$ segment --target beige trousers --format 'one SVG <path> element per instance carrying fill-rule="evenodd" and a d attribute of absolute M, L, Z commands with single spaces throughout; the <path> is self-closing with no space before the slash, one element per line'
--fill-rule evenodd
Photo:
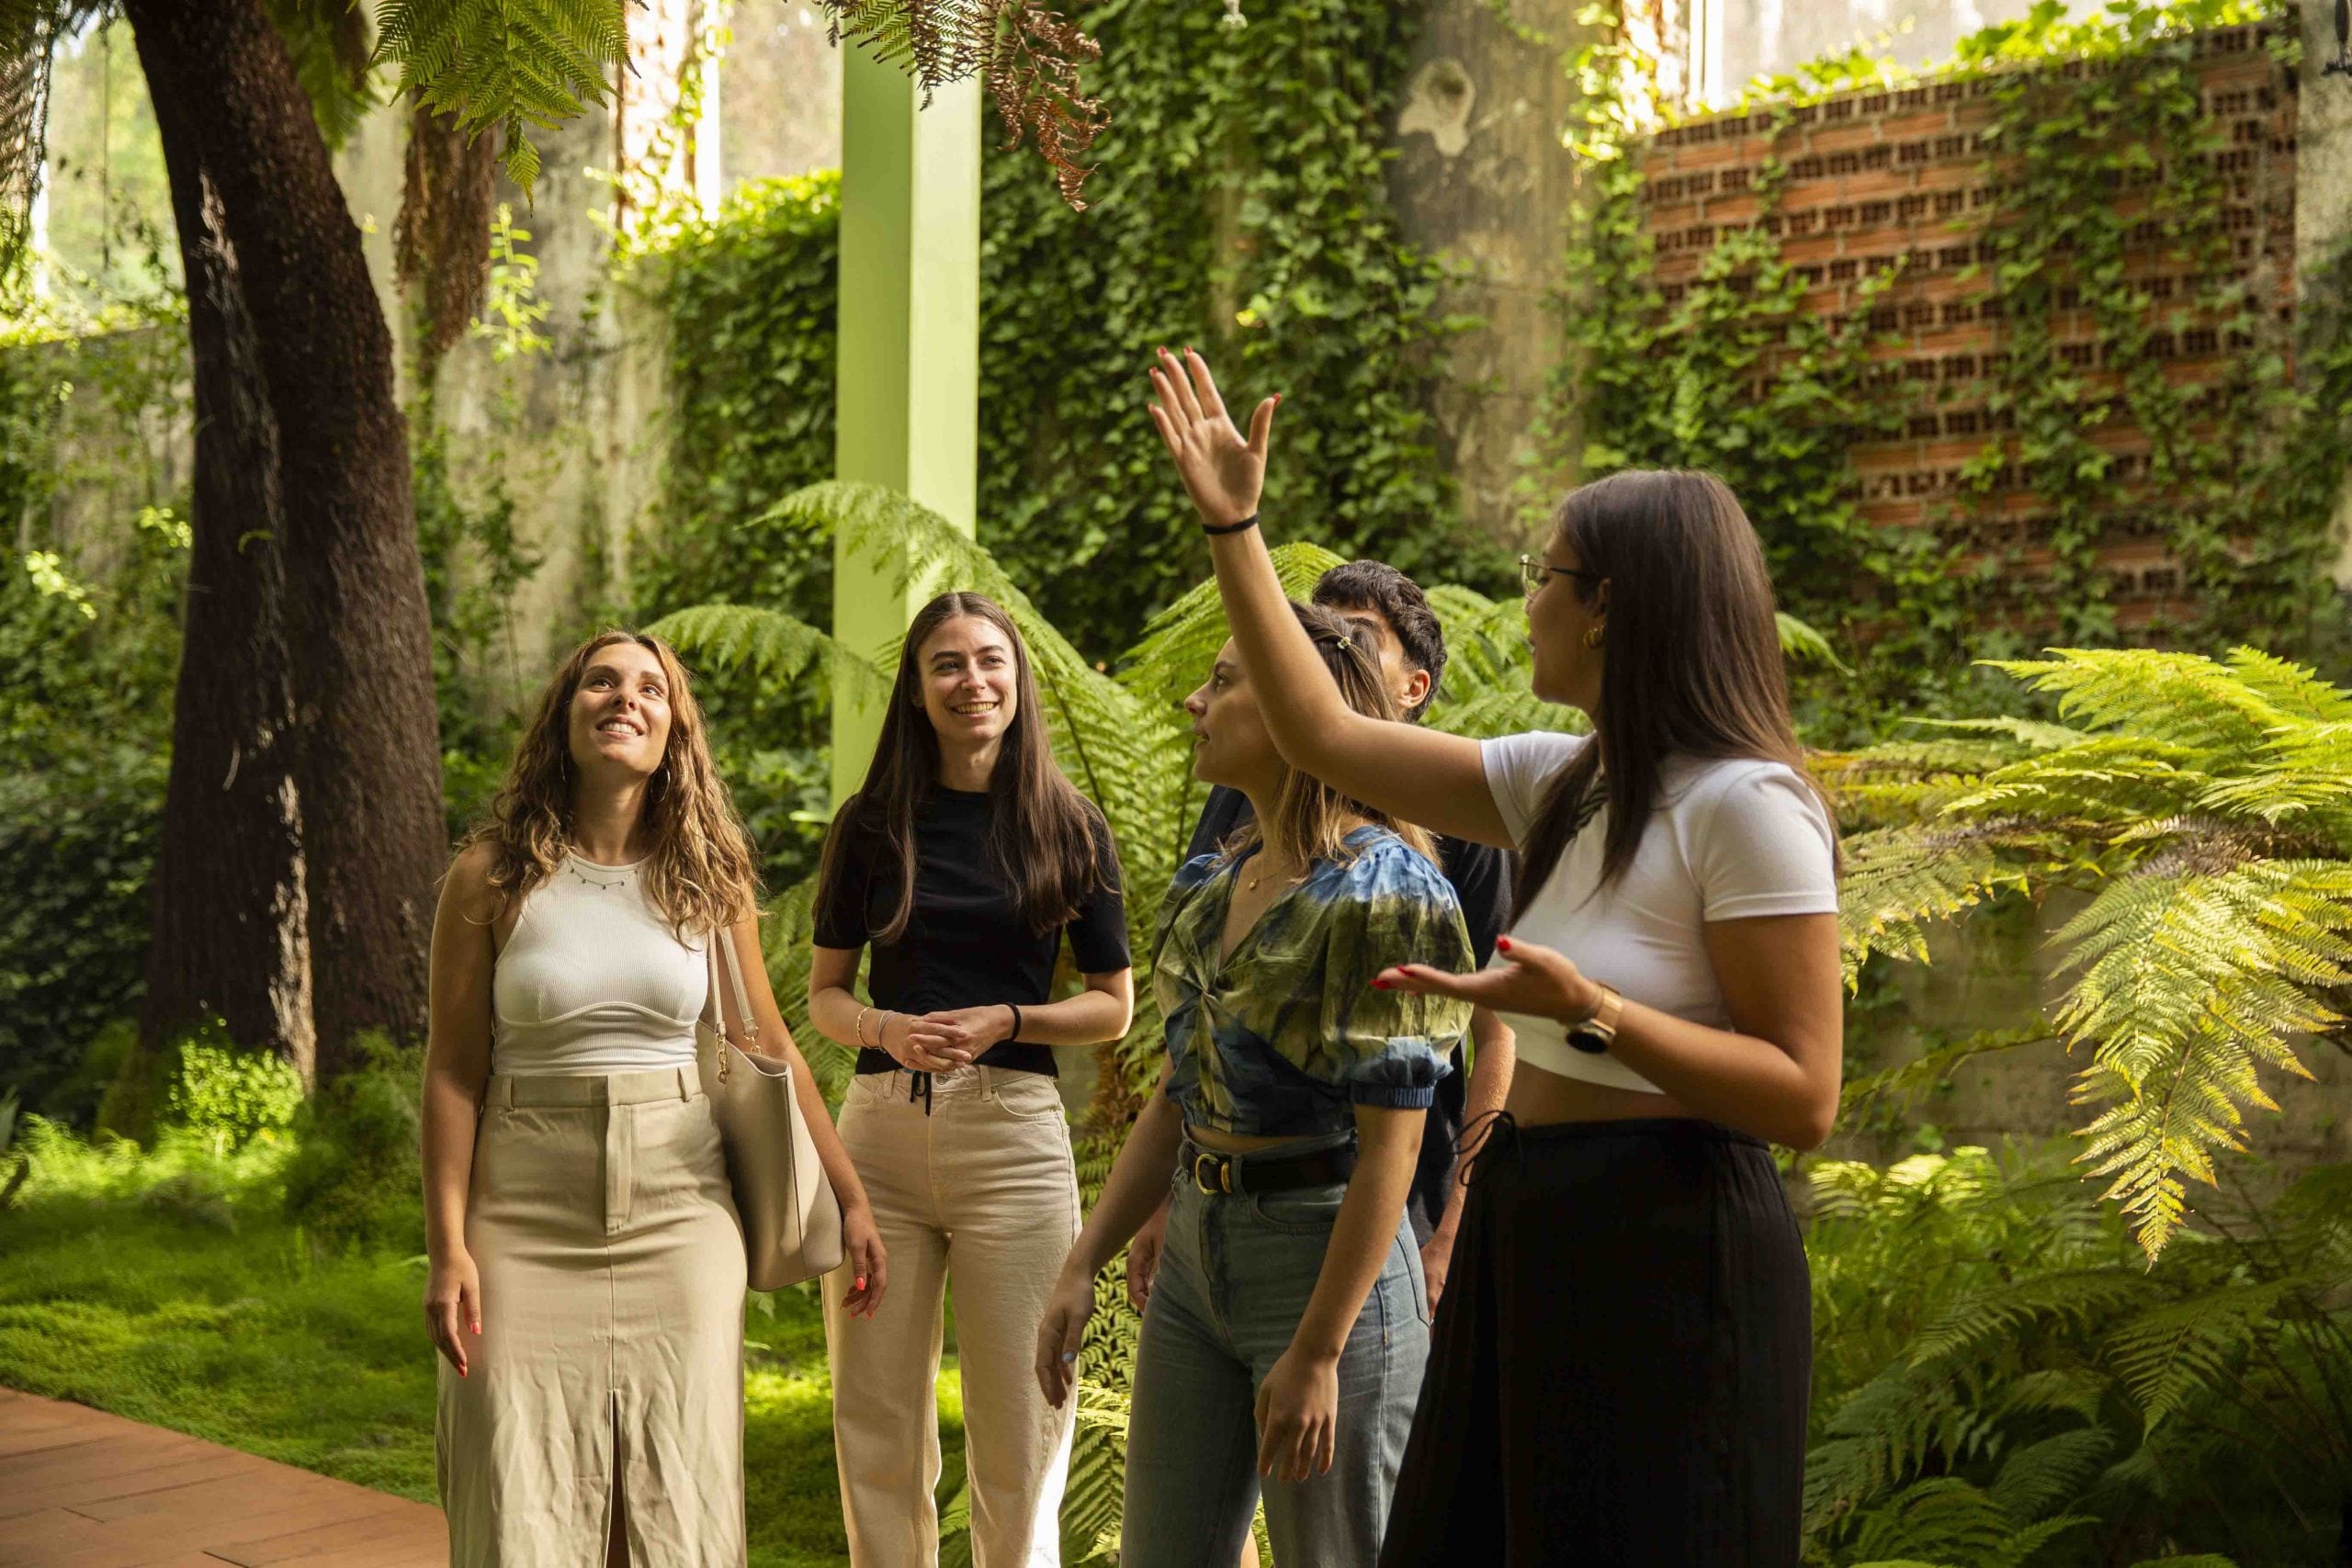
<path fill-rule="evenodd" d="M 715 1122 L 694 1067 L 616 1075 L 491 1078 L 479 1122 L 464 1232 L 481 1282 L 481 1336 L 469 1338 L 468 1377 L 439 1361 L 436 1460 L 453 1568 L 591 1568 L 603 1563 L 616 1493 L 626 1495 L 629 1562 L 640 1568 L 739 1568 L 744 1561 L 742 1319 L 746 1257 Z"/>
<path fill-rule="evenodd" d="M 858 1076 L 839 1117 L 840 1132 L 871 1201 L 888 1258 L 888 1288 L 874 1319 L 845 1319 L 841 1304 L 849 1271 L 829 1275 L 824 1287 L 837 1451 L 852 1568 L 931 1568 L 939 1554 L 934 1491 L 941 1471 L 934 1389 L 942 1351 L 944 1288 L 952 1286 L 961 1371 L 976 1568 L 1058 1568 L 1058 1513 L 1072 1437 L 1074 1404 L 1057 1412 L 1044 1401 L 1034 1374 L 1035 1337 L 1053 1284 L 1080 1228 L 1079 1198 L 1068 1132 L 1056 1081 L 1037 1074 L 975 1067 L 934 1077 L 927 1100 L 908 1072 Z"/>

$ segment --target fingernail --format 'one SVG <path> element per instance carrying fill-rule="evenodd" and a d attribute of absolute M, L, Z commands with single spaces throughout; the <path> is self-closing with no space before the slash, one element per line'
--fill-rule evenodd
<path fill-rule="evenodd" d="M 1376 977 L 1370 982 L 1374 988 L 1385 989 L 1389 988 L 1388 983 L 1383 978 Z"/>
<path fill-rule="evenodd" d="M 862 1291 L 866 1288 L 866 1279 L 861 1276 L 854 1279 L 855 1289 Z"/>
<path fill-rule="evenodd" d="M 1512 945 L 1509 937 L 1498 937 L 1497 945 L 1502 951 L 1510 951 Z"/>
<path fill-rule="evenodd" d="M 1076 1353 L 1065 1352 L 1061 1358 L 1064 1363 L 1074 1363 L 1077 1359 Z"/>

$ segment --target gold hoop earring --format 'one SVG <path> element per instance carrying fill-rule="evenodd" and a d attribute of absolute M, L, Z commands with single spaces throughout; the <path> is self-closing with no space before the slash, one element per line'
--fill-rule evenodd
<path fill-rule="evenodd" d="M 1587 629 L 1582 638 L 1585 647 L 1591 649 L 1600 649 L 1605 642 L 1605 625 L 1597 625 Z"/>

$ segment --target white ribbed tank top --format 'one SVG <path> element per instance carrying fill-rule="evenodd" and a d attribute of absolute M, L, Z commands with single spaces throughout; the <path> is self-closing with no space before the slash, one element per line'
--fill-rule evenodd
<path fill-rule="evenodd" d="M 639 874 L 643 863 L 616 868 L 571 855 L 526 897 L 493 973 L 493 1073 L 511 1076 L 590 1076 L 694 1066 L 696 1055 L 695 1024 L 706 1007 L 711 980 L 704 944 L 681 942 L 645 895 Z"/>

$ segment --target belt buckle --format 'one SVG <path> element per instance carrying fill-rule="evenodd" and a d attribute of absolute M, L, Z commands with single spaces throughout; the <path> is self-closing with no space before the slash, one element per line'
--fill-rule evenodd
<path fill-rule="evenodd" d="M 1192 1173 L 1198 1190 L 1205 1195 L 1232 1194 L 1230 1159 L 1212 1152 L 1202 1151 L 1195 1154 Z M 1204 1165 L 1213 1166 L 1217 1173 L 1217 1182 L 1214 1184 L 1201 1174 Z"/>

